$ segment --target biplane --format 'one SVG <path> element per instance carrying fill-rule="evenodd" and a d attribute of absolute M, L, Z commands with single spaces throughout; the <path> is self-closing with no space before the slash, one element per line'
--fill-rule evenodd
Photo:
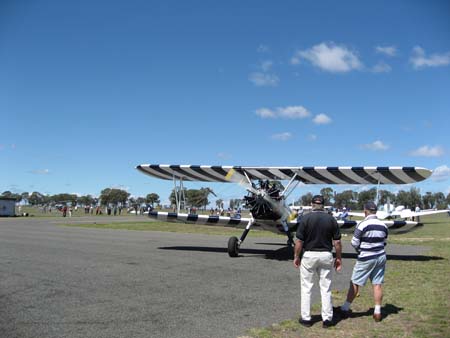
<path fill-rule="evenodd" d="M 284 233 L 287 237 L 287 244 L 292 246 L 293 240 L 292 233 L 296 231 L 297 225 L 296 213 L 287 206 L 286 200 L 299 183 L 329 185 L 341 184 L 348 185 L 364 185 L 409 184 L 423 181 L 431 175 L 432 171 L 421 167 L 273 167 L 186 165 L 185 165 L 141 164 L 135 168 L 143 173 L 160 179 L 173 181 L 177 207 L 177 212 L 165 212 L 153 211 L 149 212 L 149 217 L 163 221 L 232 226 L 244 225 L 245 229 L 240 237 L 231 237 L 228 242 L 228 253 L 230 257 L 238 257 L 239 249 L 252 227 L 257 227 L 277 233 Z M 181 213 L 180 209 L 184 196 L 183 181 L 238 183 L 247 190 L 247 195 L 243 197 L 244 205 L 250 212 L 250 217 L 246 218 Z M 384 222 L 391 231 L 403 230 L 408 231 L 418 226 L 419 222 L 390 220 Z M 339 220 L 338 224 L 343 231 L 349 231 L 357 225 L 359 221 Z M 282 186 L 281 181 L 288 181 L 286 187 Z"/>

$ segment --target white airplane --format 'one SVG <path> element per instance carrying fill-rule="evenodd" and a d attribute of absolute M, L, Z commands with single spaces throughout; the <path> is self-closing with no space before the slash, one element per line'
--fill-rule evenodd
<path fill-rule="evenodd" d="M 260 227 L 266 230 L 286 234 L 290 246 L 294 240 L 291 232 L 295 232 L 298 224 L 296 220 L 297 214 L 290 209 L 285 202 L 290 194 L 300 182 L 306 184 L 408 184 L 422 181 L 429 177 L 433 171 L 419 167 L 255 167 L 233 166 L 179 165 L 141 164 L 136 167 L 139 171 L 150 176 L 166 180 L 173 180 L 175 187 L 175 194 L 177 205 L 177 212 L 161 212 L 153 211 L 149 212 L 149 217 L 165 221 L 184 222 L 213 225 L 218 224 L 232 226 L 245 225 L 245 229 L 240 238 L 231 237 L 228 242 L 228 253 L 230 257 L 237 257 L 241 246 L 252 226 Z M 246 208 L 250 210 L 250 218 L 238 218 L 179 213 L 184 196 L 183 181 L 221 182 L 226 183 L 233 182 L 243 185 L 249 193 L 244 198 Z M 391 230 L 401 229 L 413 229 L 419 223 L 408 221 L 384 221 Z M 338 224 L 343 231 L 351 229 L 359 223 L 355 221 L 338 220 Z M 285 189 L 278 181 L 289 181 Z"/>
<path fill-rule="evenodd" d="M 384 220 L 385 219 L 398 219 L 396 218 L 405 219 L 419 218 L 422 216 L 444 213 L 450 213 L 449 209 L 440 210 L 434 209 L 429 209 L 418 211 L 414 211 L 401 205 L 396 207 L 389 203 L 384 205 L 378 210 L 376 214 L 378 219 Z M 364 213 L 356 212 L 349 212 L 348 215 L 353 216 L 364 217 Z"/>

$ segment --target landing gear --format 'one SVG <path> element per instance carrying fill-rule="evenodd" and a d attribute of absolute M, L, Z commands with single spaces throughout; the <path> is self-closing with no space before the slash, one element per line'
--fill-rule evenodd
<path fill-rule="evenodd" d="M 228 243 L 228 253 L 230 257 L 238 257 L 239 253 L 239 247 L 240 247 L 238 238 L 236 237 L 230 237 Z"/>
<path fill-rule="evenodd" d="M 289 233 L 288 232 L 287 237 L 288 235 L 287 246 L 290 247 L 294 246 L 294 239 L 293 239 L 291 234 Z"/>
<path fill-rule="evenodd" d="M 238 257 L 240 245 L 242 244 L 246 237 L 251 227 L 254 222 L 253 217 L 249 222 L 239 240 L 237 237 L 230 237 L 228 243 L 228 253 L 230 257 Z"/>

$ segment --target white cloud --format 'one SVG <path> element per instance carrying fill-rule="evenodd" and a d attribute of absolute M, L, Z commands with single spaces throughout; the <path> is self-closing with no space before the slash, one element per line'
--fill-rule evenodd
<path fill-rule="evenodd" d="M 313 122 L 316 124 L 328 124 L 332 122 L 332 119 L 325 114 L 318 114 L 313 118 Z"/>
<path fill-rule="evenodd" d="M 309 140 L 312 141 L 316 141 L 317 139 L 317 135 L 315 134 L 310 134 L 308 137 Z"/>
<path fill-rule="evenodd" d="M 265 53 L 270 51 L 269 47 L 267 45 L 261 44 L 260 44 L 257 49 L 257 52 L 260 53 Z"/>
<path fill-rule="evenodd" d="M 432 147 L 427 145 L 420 147 L 417 149 L 410 152 L 411 157 L 412 156 L 429 157 L 439 157 L 443 155 L 444 151 L 442 147 L 440 146 L 436 146 Z"/>
<path fill-rule="evenodd" d="M 397 52 L 397 48 L 394 46 L 376 46 L 375 49 L 376 52 L 382 54 L 393 57 L 394 56 L 396 56 Z"/>
<path fill-rule="evenodd" d="M 391 71 L 392 70 L 391 66 L 386 63 L 382 61 L 378 63 L 372 68 L 372 72 L 375 73 L 386 73 Z"/>
<path fill-rule="evenodd" d="M 356 53 L 350 50 L 346 47 L 342 45 L 337 45 L 331 42 L 332 43 L 322 43 L 314 46 L 310 49 L 297 51 L 291 59 L 291 64 L 299 64 L 302 58 L 307 60 L 315 66 L 320 68 L 325 71 L 336 73 L 343 73 L 364 68 Z"/>
<path fill-rule="evenodd" d="M 389 146 L 385 144 L 381 141 L 379 140 L 377 140 L 372 143 L 362 145 L 361 148 L 376 151 L 380 151 L 389 149 Z"/>
<path fill-rule="evenodd" d="M 257 68 L 260 70 L 250 74 L 248 78 L 250 82 L 251 82 L 256 86 L 270 86 L 274 87 L 277 86 L 280 80 L 278 76 L 272 71 L 271 71 L 273 63 L 271 60 L 266 60 L 261 62 Z"/>
<path fill-rule="evenodd" d="M 285 107 L 279 107 L 275 109 L 263 108 L 257 109 L 255 114 L 263 118 L 274 118 L 297 119 L 302 119 L 311 116 L 311 113 L 307 109 L 302 106 L 289 106 Z"/>
<path fill-rule="evenodd" d="M 412 54 L 410 61 L 415 69 L 418 69 L 426 67 L 432 67 L 445 66 L 450 64 L 450 52 L 439 54 L 432 54 L 427 56 L 424 49 L 419 46 L 414 46 Z"/>
<path fill-rule="evenodd" d="M 262 61 L 261 64 L 261 68 L 263 71 L 264 72 L 268 72 L 271 68 L 273 64 L 274 63 L 270 60 L 265 60 L 267 61 Z"/>
<path fill-rule="evenodd" d="M 249 81 L 253 83 L 256 86 L 261 87 L 266 86 L 270 86 L 274 87 L 278 85 L 279 81 L 279 77 L 275 74 L 271 74 L 260 72 L 254 72 L 249 75 Z"/>
<path fill-rule="evenodd" d="M 441 182 L 446 180 L 450 178 L 450 169 L 448 166 L 444 165 L 438 167 L 433 170 L 433 174 L 431 175 L 431 179 L 434 181 Z"/>
<path fill-rule="evenodd" d="M 28 172 L 34 174 L 39 175 L 46 175 L 50 174 L 50 173 L 49 169 L 39 169 L 35 170 L 32 170 Z"/>
<path fill-rule="evenodd" d="M 280 117 L 288 118 L 289 119 L 302 119 L 310 116 L 311 114 L 307 109 L 302 106 L 288 106 L 286 107 L 277 109 Z"/>
<path fill-rule="evenodd" d="M 128 191 L 131 189 L 129 186 L 126 186 L 121 184 L 117 184 L 112 186 L 109 188 L 114 189 L 118 189 Z"/>
<path fill-rule="evenodd" d="M 256 115 L 257 115 L 262 118 L 276 118 L 277 116 L 277 112 L 273 110 L 266 108 L 260 108 L 255 111 Z"/>
<path fill-rule="evenodd" d="M 224 160 L 232 158 L 231 157 L 231 155 L 227 153 L 222 152 L 218 152 L 220 153 L 217 153 L 217 157 L 221 159 L 225 159 Z"/>
<path fill-rule="evenodd" d="M 284 133 L 273 134 L 271 137 L 272 139 L 282 141 L 286 141 L 292 138 L 292 134 L 289 132 L 282 132 Z"/>

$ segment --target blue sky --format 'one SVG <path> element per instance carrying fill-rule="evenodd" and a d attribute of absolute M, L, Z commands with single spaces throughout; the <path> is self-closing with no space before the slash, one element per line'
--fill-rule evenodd
<path fill-rule="evenodd" d="M 97 195 L 106 187 L 121 187 L 137 197 L 156 191 L 165 201 L 173 185 L 140 174 L 133 168 L 141 163 L 286 166 L 366 166 L 420 166 L 437 170 L 433 178 L 417 185 L 422 191 L 450 191 L 450 137 L 448 131 L 450 119 L 450 4 L 446 1 L 342 1 L 221 1 L 58 1 L 54 0 L 6 1 L 0 3 L 0 115 L 2 123 L 0 138 L 0 191 L 56 193 L 65 192 Z M 242 189 L 229 185 L 211 185 L 223 198 L 240 197 Z M 304 187 L 295 194 L 318 190 L 323 187 Z M 187 187 L 197 188 L 202 185 L 194 183 Z"/>

